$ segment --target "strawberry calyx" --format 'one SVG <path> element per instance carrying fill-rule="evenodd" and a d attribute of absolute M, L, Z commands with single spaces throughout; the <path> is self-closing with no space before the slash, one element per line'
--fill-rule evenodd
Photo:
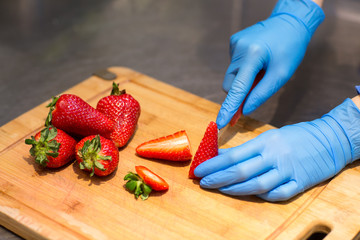
<path fill-rule="evenodd" d="M 79 149 L 78 153 L 81 159 L 83 160 L 79 165 L 82 170 L 86 169 L 90 171 L 90 176 L 92 177 L 93 176 L 95 172 L 95 168 L 100 169 L 98 170 L 105 171 L 104 165 L 98 160 L 103 160 L 110 161 L 112 160 L 111 156 L 105 156 L 101 154 L 100 155 L 101 147 L 100 137 L 101 136 L 97 135 L 93 139 L 85 141 L 83 147 Z"/>
<path fill-rule="evenodd" d="M 45 126 L 47 127 L 51 125 L 52 117 L 52 113 L 55 108 L 55 106 L 59 98 L 60 97 L 55 97 L 55 95 L 52 99 L 51 103 L 50 103 L 45 107 L 49 107 L 50 109 L 47 117 L 45 122 Z"/>
<path fill-rule="evenodd" d="M 60 143 L 55 140 L 55 138 L 57 135 L 57 130 L 55 127 L 49 126 L 41 131 L 40 136 L 40 137 L 37 141 L 34 136 L 31 136 L 31 138 L 25 140 L 25 144 L 32 145 L 31 149 L 30 150 L 30 154 L 35 157 L 35 162 L 43 166 L 46 166 L 49 161 L 48 156 L 55 158 L 59 155 L 59 151 Z"/>
<path fill-rule="evenodd" d="M 126 90 L 125 89 L 121 90 L 119 88 L 119 84 L 117 84 L 114 82 L 113 81 L 112 87 L 113 87 L 110 95 L 113 95 L 118 96 L 124 94 L 126 94 Z"/>
<path fill-rule="evenodd" d="M 125 185 L 125 187 L 128 191 L 133 192 L 136 198 L 137 199 L 138 199 L 139 195 L 142 200 L 146 200 L 149 196 L 152 190 L 152 188 L 144 182 L 144 180 L 137 174 L 129 171 L 127 175 L 125 175 L 124 180 L 128 182 Z"/>

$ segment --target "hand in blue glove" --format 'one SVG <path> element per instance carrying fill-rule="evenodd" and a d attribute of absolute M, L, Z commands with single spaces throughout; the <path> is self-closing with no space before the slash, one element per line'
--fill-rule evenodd
<path fill-rule="evenodd" d="M 290 78 L 293 74 L 303 58 L 308 44 L 313 34 L 318 26 L 324 19 L 324 14 L 321 8 L 316 4 L 310 0 L 279 0 L 270 17 L 266 20 L 258 23 L 235 34 L 231 37 L 230 44 L 230 48 L 231 62 L 225 75 L 223 85 L 224 90 L 229 92 L 219 112 L 217 120 L 217 124 L 220 129 L 227 125 L 248 94 L 256 76 L 262 69 L 266 71 L 265 75 L 258 85 L 252 90 L 246 99 L 243 110 L 243 114 L 249 114 L 262 104 L 282 87 Z"/>
<path fill-rule="evenodd" d="M 223 193 L 236 196 L 245 195 L 257 195 L 265 200 L 274 201 L 286 200 L 303 191 L 335 175 L 348 164 L 360 158 L 360 112 L 352 100 L 348 99 L 346 101 L 321 118 L 310 122 L 305 122 L 268 131 L 241 145 L 233 148 L 219 151 L 219 155 L 199 165 L 194 172 L 197 177 L 202 177 L 200 184 L 203 188 L 219 189 Z"/>

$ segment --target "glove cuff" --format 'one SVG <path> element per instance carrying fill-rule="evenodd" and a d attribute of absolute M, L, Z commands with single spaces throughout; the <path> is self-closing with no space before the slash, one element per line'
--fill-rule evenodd
<path fill-rule="evenodd" d="M 348 98 L 341 104 L 332 110 L 327 114 L 322 117 L 325 118 L 329 117 L 335 120 L 341 128 L 345 135 L 350 145 L 351 151 L 351 162 L 352 162 L 360 158 L 360 111 L 351 99 Z"/>
<path fill-rule="evenodd" d="M 323 11 L 320 6 L 319 6 L 311 0 L 279 0 L 276 5 L 271 15 L 271 17 L 282 14 L 286 14 L 293 17 L 299 21 L 304 24 L 311 36 L 312 36 L 315 31 L 324 19 L 325 15 Z"/>

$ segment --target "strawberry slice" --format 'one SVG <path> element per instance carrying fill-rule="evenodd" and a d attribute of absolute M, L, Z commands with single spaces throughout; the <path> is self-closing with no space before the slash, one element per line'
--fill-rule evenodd
<path fill-rule="evenodd" d="M 136 148 L 136 152 L 139 156 L 147 158 L 158 159 L 173 161 L 186 161 L 192 159 L 191 148 L 188 137 L 185 130 L 183 130 L 170 135 L 151 140 L 141 144 Z"/>
<path fill-rule="evenodd" d="M 189 178 L 192 179 L 198 179 L 194 174 L 194 169 L 199 165 L 205 161 L 218 155 L 218 130 L 217 126 L 215 122 L 211 121 L 208 126 L 204 135 L 196 152 L 193 160 L 190 167 L 189 174 Z"/>
<path fill-rule="evenodd" d="M 264 69 L 263 71 L 262 69 L 257 75 L 249 92 L 246 96 L 244 100 L 237 111 L 232 118 L 230 122 L 230 126 L 234 126 L 237 122 L 241 116 L 243 112 L 243 108 L 245 101 L 250 93 L 260 81 L 263 77 L 265 73 Z"/>
<path fill-rule="evenodd" d="M 169 186 L 167 182 L 162 178 L 147 168 L 143 166 L 137 166 L 135 167 L 136 173 L 130 172 L 123 178 L 128 182 L 124 185 L 130 192 L 134 192 L 136 199 L 140 196 L 142 200 L 146 200 L 149 196 L 152 190 L 159 191 L 169 190 Z"/>

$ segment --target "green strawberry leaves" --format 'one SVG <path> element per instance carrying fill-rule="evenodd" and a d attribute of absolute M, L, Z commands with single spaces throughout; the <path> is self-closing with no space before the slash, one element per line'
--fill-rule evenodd
<path fill-rule="evenodd" d="M 60 143 L 55 140 L 55 139 L 57 135 L 57 130 L 55 127 L 51 127 L 49 126 L 41 131 L 40 136 L 40 137 L 37 141 L 34 136 L 31 136 L 31 139 L 27 139 L 25 140 L 25 144 L 32 145 L 32 146 L 29 152 L 30 152 L 31 156 L 35 156 L 35 162 L 36 162 L 43 166 L 46 166 L 49 161 L 48 156 L 55 158 L 59 155 L 59 151 Z"/>
<path fill-rule="evenodd" d="M 114 82 L 113 81 L 112 87 L 113 87 L 111 92 L 110 95 L 114 95 L 118 96 L 126 93 L 125 89 L 121 90 L 120 90 L 118 86 L 120 85 L 118 84 L 117 84 Z"/>
<path fill-rule="evenodd" d="M 140 196 L 141 199 L 144 200 L 148 199 L 149 196 L 152 190 L 152 188 L 144 182 L 142 178 L 137 174 L 132 172 L 129 172 L 124 178 L 125 182 L 126 180 L 127 182 L 125 185 L 125 187 L 128 191 L 133 192 L 136 198 L 136 199 Z"/>
<path fill-rule="evenodd" d="M 45 107 L 49 107 L 50 109 L 47 117 L 45 122 L 45 126 L 47 127 L 51 125 L 52 117 L 52 113 L 55 108 L 55 106 L 59 98 L 60 97 L 53 97 L 52 100 L 52 102 Z"/>
<path fill-rule="evenodd" d="M 89 140 L 85 141 L 83 146 L 79 151 L 80 156 L 84 160 L 78 165 L 80 165 L 80 169 L 84 170 L 85 169 L 91 170 L 90 176 L 92 177 L 93 176 L 95 172 L 95 168 L 100 169 L 98 170 L 105 171 L 104 165 L 98 160 L 103 160 L 110 161 L 112 160 L 111 156 L 105 156 L 100 153 L 101 149 L 101 145 L 100 136 L 96 134 L 96 138 L 95 136 L 90 142 Z"/>

